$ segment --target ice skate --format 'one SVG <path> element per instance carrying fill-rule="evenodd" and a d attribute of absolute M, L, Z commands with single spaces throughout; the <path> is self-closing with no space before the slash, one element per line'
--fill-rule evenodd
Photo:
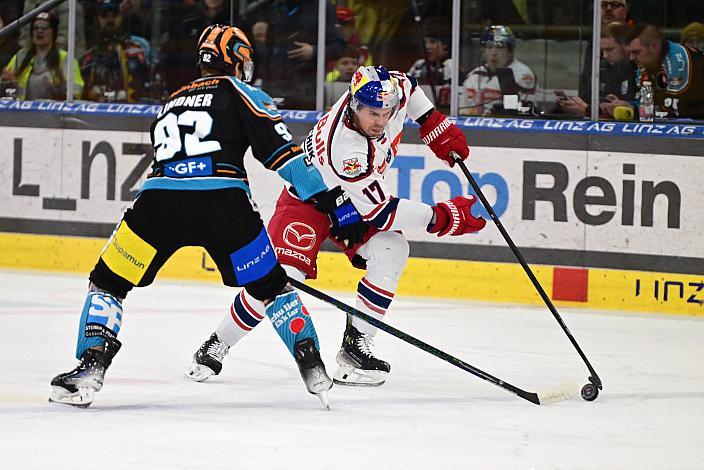
<path fill-rule="evenodd" d="M 52 391 L 48 401 L 52 402 L 66 404 L 84 408 L 89 406 L 93 401 L 95 392 L 102 390 L 105 372 L 110 365 L 114 356 L 121 346 L 119 342 L 115 341 L 106 343 L 104 350 L 89 349 L 83 353 L 77 366 L 72 370 L 54 377 L 51 382 Z"/>
<path fill-rule="evenodd" d="M 339 366 L 333 378 L 334 382 L 340 385 L 353 386 L 365 386 L 374 387 L 382 385 L 385 381 L 386 376 L 390 371 L 390 364 L 376 357 L 372 351 L 373 339 L 371 335 L 359 332 L 348 319 L 347 326 L 345 331 L 341 348 L 337 355 L 336 360 Z"/>
<path fill-rule="evenodd" d="M 307 338 L 297 342 L 294 347 L 295 355 L 295 359 L 304 382 L 309 393 L 316 394 L 328 411 L 330 408 L 329 400 L 327 391 L 334 385 L 327 373 L 323 362 L 312 338 Z"/>
<path fill-rule="evenodd" d="M 229 347 L 219 339 L 216 333 L 213 333 L 208 340 L 205 341 L 193 356 L 193 361 L 185 375 L 187 379 L 199 382 L 203 382 L 213 375 L 218 375 L 222 369 L 222 362 L 229 351 Z"/>

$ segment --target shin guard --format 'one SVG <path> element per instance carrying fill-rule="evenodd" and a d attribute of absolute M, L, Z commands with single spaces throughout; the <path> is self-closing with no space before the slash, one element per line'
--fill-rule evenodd
<path fill-rule="evenodd" d="M 319 344 L 317 335 L 311 318 L 297 293 L 293 291 L 289 291 L 278 295 L 266 308 L 266 314 L 269 318 L 276 331 L 286 345 L 290 353 L 295 357 L 294 346 L 299 341 L 308 338 L 312 338 L 315 344 L 315 348 L 319 350 Z"/>
<path fill-rule="evenodd" d="M 98 346 L 104 346 L 107 341 L 120 345 L 116 338 L 121 326 L 123 310 L 119 299 L 104 291 L 95 291 L 91 290 L 87 295 L 80 320 L 77 337 L 76 358 L 80 359 L 87 349 Z"/>

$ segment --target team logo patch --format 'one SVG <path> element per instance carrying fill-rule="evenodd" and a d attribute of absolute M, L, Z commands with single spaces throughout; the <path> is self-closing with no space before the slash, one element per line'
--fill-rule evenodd
<path fill-rule="evenodd" d="M 306 224 L 298 222 L 293 222 L 285 227 L 283 234 L 284 243 L 293 248 L 303 251 L 309 251 L 316 244 L 316 234 L 312 227 Z"/>
<path fill-rule="evenodd" d="M 213 175 L 211 157 L 198 157 L 180 161 L 167 163 L 164 166 L 164 175 L 170 177 L 185 177 L 208 176 Z"/>
<path fill-rule="evenodd" d="M 232 253 L 230 257 L 238 284 L 242 286 L 262 278 L 270 272 L 277 265 L 277 260 L 267 234 L 263 227 L 258 236 L 252 241 L 243 247 Z"/>
<path fill-rule="evenodd" d="M 101 258 L 112 271 L 116 274 L 130 282 L 134 285 L 138 285 L 156 254 L 157 250 L 132 231 L 126 222 L 122 221 L 111 237 L 104 249 Z"/>
<path fill-rule="evenodd" d="M 350 159 L 343 160 L 343 171 L 346 175 L 351 176 L 355 176 L 361 173 L 363 168 L 362 164 L 361 164 L 357 158 L 352 158 Z"/>
<path fill-rule="evenodd" d="M 626 95 L 628 92 L 629 86 L 629 82 L 628 80 L 624 80 L 621 84 L 621 93 L 622 95 Z"/>

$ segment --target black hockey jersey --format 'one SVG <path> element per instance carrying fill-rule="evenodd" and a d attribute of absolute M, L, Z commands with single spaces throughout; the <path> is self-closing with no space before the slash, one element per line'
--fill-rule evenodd
<path fill-rule="evenodd" d="M 231 76 L 212 76 L 198 79 L 182 87 L 171 95 L 161 108 L 151 128 L 151 138 L 154 149 L 154 159 L 151 172 L 141 189 L 206 190 L 239 187 L 250 193 L 244 162 L 245 153 L 251 146 L 254 157 L 267 168 L 276 171 L 300 191 L 304 199 L 326 189 L 317 170 L 305 162 L 301 148 L 295 144 L 273 101 L 266 93 Z"/>

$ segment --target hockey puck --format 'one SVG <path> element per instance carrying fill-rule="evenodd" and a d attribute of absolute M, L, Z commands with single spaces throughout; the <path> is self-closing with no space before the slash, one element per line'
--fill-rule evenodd
<path fill-rule="evenodd" d="M 584 400 L 589 401 L 594 401 L 598 396 L 599 391 L 597 387 L 593 383 L 588 383 L 582 387 L 581 392 L 581 396 Z"/>

